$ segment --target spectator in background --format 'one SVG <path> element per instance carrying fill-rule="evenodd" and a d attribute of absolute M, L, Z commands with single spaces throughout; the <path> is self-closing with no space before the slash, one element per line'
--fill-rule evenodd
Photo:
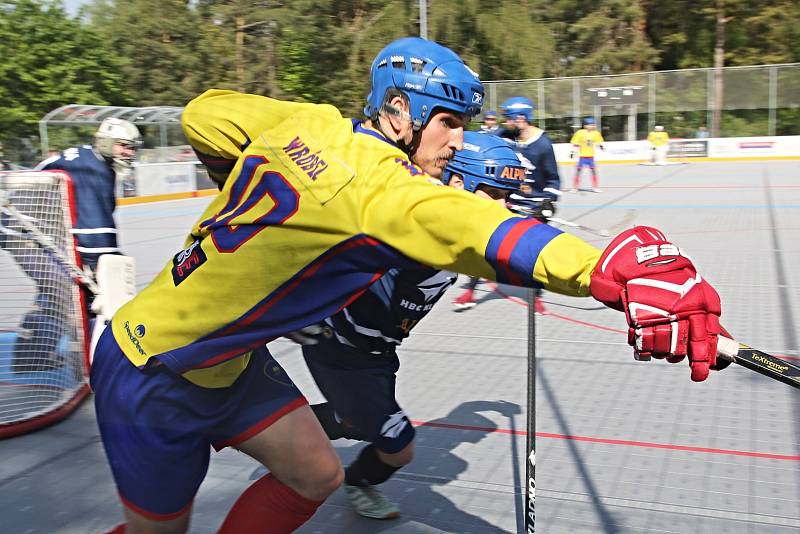
<path fill-rule="evenodd" d="M 5 157 L 2 143 L 0 143 L 0 171 L 6 171 L 11 170 L 11 164 Z"/>
<path fill-rule="evenodd" d="M 499 127 L 497 123 L 497 114 L 494 110 L 489 110 L 484 113 L 484 118 L 483 123 L 480 127 L 480 133 L 485 133 L 497 135 L 499 131 Z"/>
<path fill-rule="evenodd" d="M 706 126 L 700 126 L 696 132 L 695 133 L 695 138 L 702 139 L 706 139 L 710 137 L 710 133 L 707 129 Z"/>

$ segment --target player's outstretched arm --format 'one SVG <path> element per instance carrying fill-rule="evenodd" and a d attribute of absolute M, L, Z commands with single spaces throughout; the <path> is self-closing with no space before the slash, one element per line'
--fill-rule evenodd
<path fill-rule="evenodd" d="M 659 230 L 651 227 L 640 226 L 623 232 L 613 239 L 601 256 L 591 276 L 590 291 L 595 298 L 610 307 L 624 312 L 629 325 L 628 343 L 634 347 L 634 357 L 638 360 L 648 360 L 652 357 L 664 358 L 673 363 L 681 362 L 688 355 L 692 381 L 706 380 L 710 369 L 716 366 L 718 336 L 720 332 L 721 303 L 717 292 L 696 270 L 691 260 Z"/>
<path fill-rule="evenodd" d="M 589 296 L 590 276 L 601 251 L 578 238 L 534 219 L 516 216 L 495 202 L 451 188 L 433 186 L 425 180 L 426 175 L 412 166 L 416 175 L 410 176 L 403 163 L 403 174 L 375 180 L 382 186 L 369 191 L 370 200 L 363 214 L 361 229 L 367 234 L 387 244 L 416 261 L 437 268 L 471 275 L 520 286 L 542 285 L 549 290 L 572 296 Z"/>

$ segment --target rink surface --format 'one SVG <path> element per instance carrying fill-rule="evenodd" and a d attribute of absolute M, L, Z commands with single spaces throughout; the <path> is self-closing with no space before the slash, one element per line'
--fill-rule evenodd
<path fill-rule="evenodd" d="M 550 314 L 537 318 L 537 531 L 545 533 L 788 533 L 800 530 L 800 391 L 737 366 L 712 375 L 706 383 L 691 384 L 687 364 L 635 363 L 625 342 L 623 316 L 589 299 L 572 299 L 547 293 L 544 298 Z M 401 506 L 401 518 L 384 522 L 356 517 L 341 490 L 330 497 L 300 533 L 479 533 L 522 532 L 526 429 L 526 354 L 527 312 L 522 289 L 482 284 L 477 308 L 456 314 L 448 302 L 461 292 L 462 280 L 420 325 L 401 351 L 398 400 L 418 426 L 417 459 L 384 485 L 385 494 Z M 596 228 L 612 227 L 634 209 L 636 224 L 656 225 L 685 249 L 722 296 L 724 325 L 740 340 L 787 359 L 800 360 L 797 323 L 800 298 L 800 161 L 702 163 L 665 167 L 600 164 L 602 193 L 565 194 L 559 215 Z M 0 441 L 0 533 L 99 533 L 121 521 L 122 514 L 100 442 L 91 398 L 70 419 L 36 433 Z M 139 288 L 143 287 L 181 246 L 184 235 L 210 198 L 125 206 L 117 211 L 123 250 L 137 259 Z M 213 456 L 209 472 L 196 499 L 191 533 L 214 533 L 237 495 L 264 471 L 244 454 L 227 449 Z M 320 401 L 294 345 L 282 340 L 269 345 L 312 402 Z M 346 465 L 360 449 L 355 442 L 340 440 L 334 443 Z M 601 248 L 609 240 L 574 231 Z M 568 185 L 574 168 L 565 166 L 562 177 Z"/>

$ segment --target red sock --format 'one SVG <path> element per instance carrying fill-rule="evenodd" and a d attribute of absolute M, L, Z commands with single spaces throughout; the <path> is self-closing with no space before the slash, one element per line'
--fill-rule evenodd
<path fill-rule="evenodd" d="M 599 185 L 598 177 L 596 173 L 593 170 L 592 176 L 592 180 L 593 188 L 597 189 Z"/>
<path fill-rule="evenodd" d="M 272 474 L 268 474 L 255 482 L 239 497 L 227 516 L 218 534 L 238 534 L 249 533 L 272 534 L 289 534 L 307 521 L 322 503 L 307 499 L 276 479 Z"/>
<path fill-rule="evenodd" d="M 126 524 L 120 524 L 115 527 L 111 530 L 105 533 L 106 534 L 125 534 L 126 530 Z"/>

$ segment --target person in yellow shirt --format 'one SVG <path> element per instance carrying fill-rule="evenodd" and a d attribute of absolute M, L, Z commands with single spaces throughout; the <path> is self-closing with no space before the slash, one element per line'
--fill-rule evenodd
<path fill-rule="evenodd" d="M 188 529 L 193 499 L 208 469 L 210 448 L 234 447 L 262 463 L 270 472 L 242 492 L 218 532 L 288 534 L 302 525 L 343 481 L 342 464 L 305 398 L 265 347 L 269 341 L 318 323 L 346 307 L 391 269 L 425 266 L 576 296 L 590 296 L 624 313 L 629 325 L 628 339 L 638 359 L 665 358 L 674 363 L 688 358 L 693 381 L 703 381 L 715 365 L 720 309 L 719 297 L 686 256 L 656 228 L 639 227 L 622 232 L 604 251 L 535 219 L 516 216 L 496 202 L 435 183 L 464 142 L 464 128 L 483 106 L 484 87 L 456 53 L 434 42 L 414 37 L 397 40 L 382 49 L 373 62 L 364 120 L 344 118 L 334 106 L 288 102 L 225 90 L 210 90 L 188 103 L 181 118 L 185 135 L 222 190 L 190 229 L 183 245 L 147 287 L 119 309 L 97 343 L 90 377 L 100 434 L 127 520 L 112 532 L 181 533 Z"/>
<path fill-rule="evenodd" d="M 590 168 L 592 175 L 592 191 L 598 193 L 603 192 L 599 188 L 599 183 L 595 160 L 595 145 L 604 150 L 603 144 L 604 140 L 601 134 L 596 128 L 596 124 L 593 118 L 589 117 L 583 120 L 584 127 L 575 132 L 570 142 L 578 153 L 579 159 L 577 164 L 572 186 L 571 192 L 577 192 L 579 188 L 581 170 L 585 167 Z"/>
<path fill-rule="evenodd" d="M 669 148 L 669 137 L 663 126 L 659 125 L 655 125 L 654 130 L 648 134 L 647 140 L 650 144 L 651 157 L 650 162 L 656 165 L 665 165 L 667 161 L 667 155 Z"/>

